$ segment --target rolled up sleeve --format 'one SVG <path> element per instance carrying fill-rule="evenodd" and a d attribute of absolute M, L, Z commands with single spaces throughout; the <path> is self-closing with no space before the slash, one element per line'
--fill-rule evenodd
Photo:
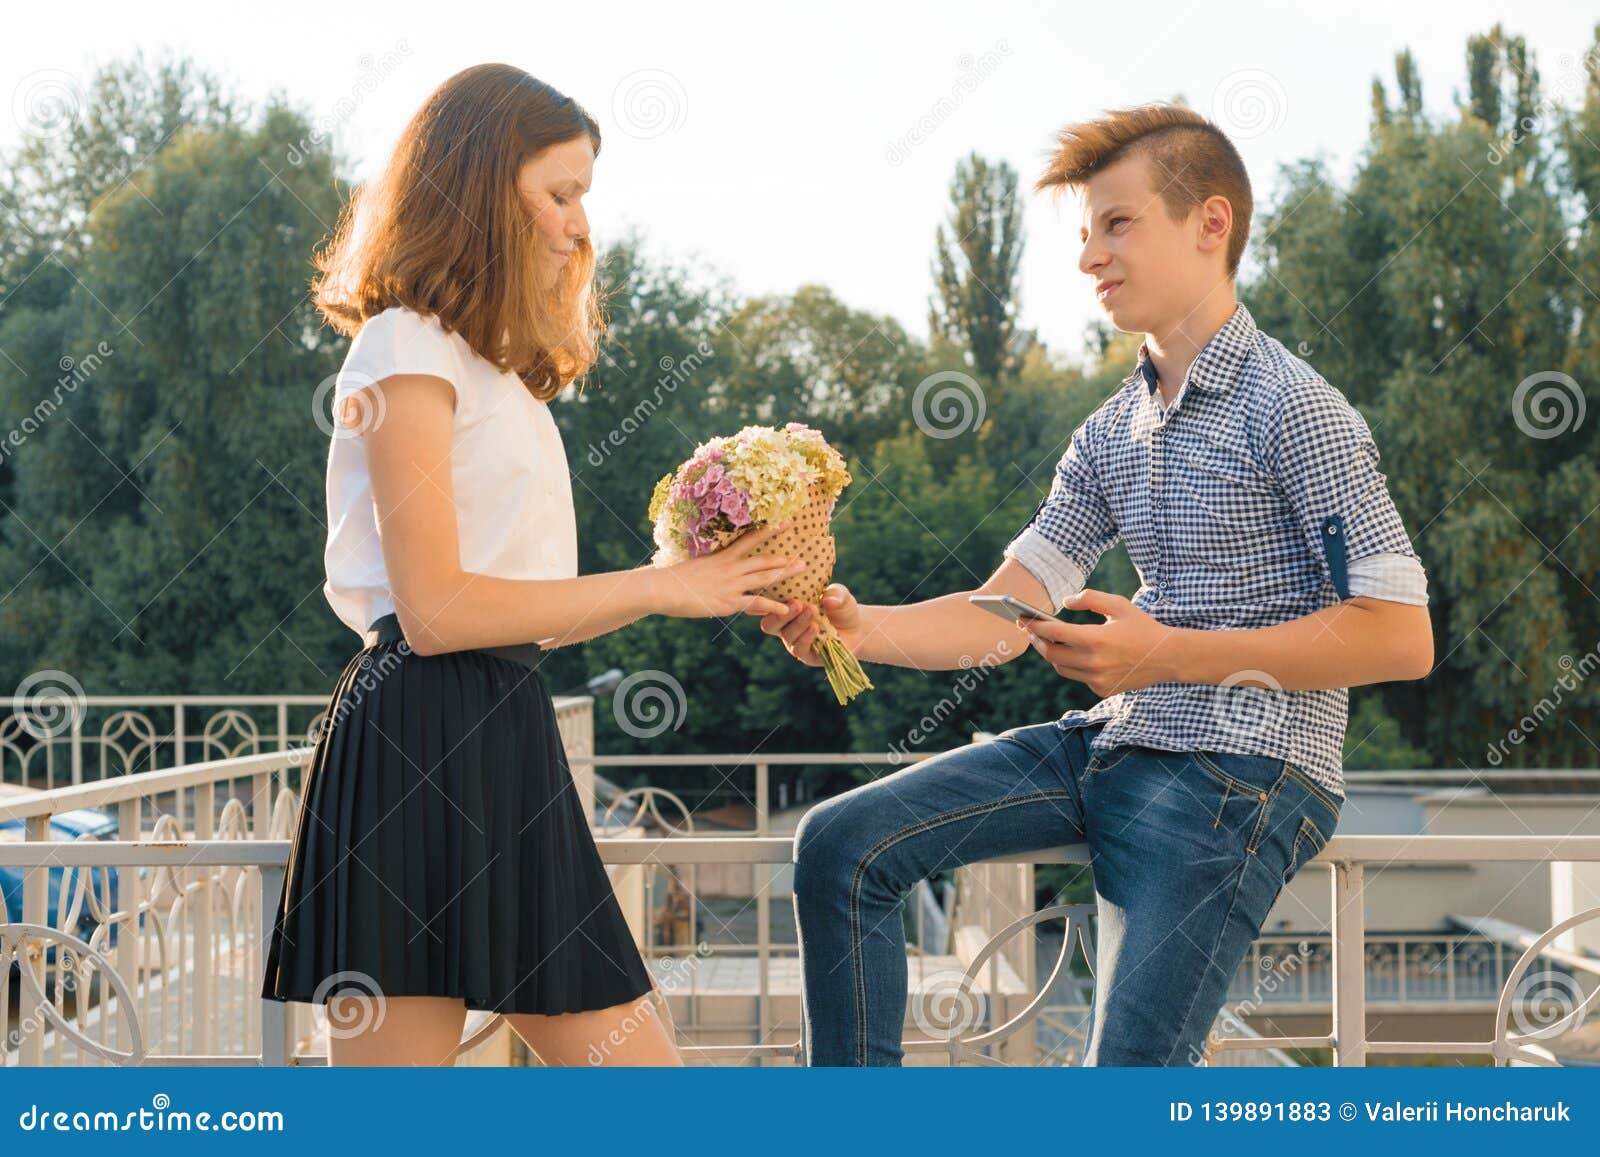
<path fill-rule="evenodd" d="M 1334 386 L 1321 379 L 1293 383 L 1282 391 L 1279 408 L 1268 425 L 1266 456 L 1288 495 L 1310 548 L 1340 600 L 1361 596 L 1422 605 L 1428 602 L 1426 574 L 1389 493 L 1386 476 L 1378 470 L 1379 451 L 1363 416 Z"/>

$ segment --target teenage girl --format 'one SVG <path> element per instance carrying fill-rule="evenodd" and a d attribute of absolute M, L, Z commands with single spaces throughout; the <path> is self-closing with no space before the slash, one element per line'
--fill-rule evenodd
<path fill-rule="evenodd" d="M 785 605 L 752 593 L 805 567 L 796 559 L 751 556 L 774 529 L 747 535 L 724 551 L 678 565 L 578 576 L 574 511 L 564 449 L 548 404 L 595 363 L 601 326 L 594 290 L 595 257 L 583 204 L 601 139 L 596 121 L 573 100 L 509 64 L 482 64 L 450 77 L 410 120 L 383 175 L 358 191 L 318 260 L 313 299 L 331 326 L 354 339 L 335 382 L 327 490 L 326 598 L 363 642 L 336 684 L 308 771 L 286 882 L 269 947 L 263 997 L 330 1004 L 330 1064 L 450 1064 L 469 1008 L 500 1012 L 545 1064 L 681 1064 L 601 860 L 567 763 L 539 658 L 550 648 L 589 639 L 653 614 L 686 617 L 784 613 Z"/>

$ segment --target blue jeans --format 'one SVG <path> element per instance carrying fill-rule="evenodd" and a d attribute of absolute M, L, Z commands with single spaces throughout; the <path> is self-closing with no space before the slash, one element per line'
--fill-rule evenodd
<path fill-rule="evenodd" d="M 821 803 L 806 814 L 796 834 L 794 896 L 802 960 L 806 1064 L 818 1066 L 899 1065 L 907 1006 L 907 954 L 900 905 L 923 877 L 975 861 L 1071 843 L 1088 843 L 1098 904 L 1096 987 L 1086 1065 L 1195 1065 L 1232 981 L 1281 889 L 1334 833 L 1342 802 L 1286 760 L 1226 752 L 1173 753 L 1130 744 L 1091 756 L 1090 744 L 1100 725 L 1067 729 L 1050 723 L 1011 729 L 994 739 L 947 752 Z"/>

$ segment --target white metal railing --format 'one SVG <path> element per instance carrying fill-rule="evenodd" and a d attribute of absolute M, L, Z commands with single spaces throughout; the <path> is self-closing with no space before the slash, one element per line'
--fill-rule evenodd
<path fill-rule="evenodd" d="M 56 694 L 0 697 L 0 783 L 50 789 L 199 761 L 228 759 L 314 744 L 326 716 L 327 695 L 82 695 L 63 690 Z M 589 755 L 592 750 L 592 700 L 588 697 L 556 696 L 558 724 L 571 756 Z"/>
<path fill-rule="evenodd" d="M 327 695 L 244 695 L 94 696 L 65 693 L 42 699 L 38 696 L 0 697 L 0 782 L 50 789 L 198 761 L 225 759 L 313 743 L 328 703 Z"/>
<path fill-rule="evenodd" d="M 0 867 L 28 868 L 21 922 L 0 925 L 0 997 L 7 998 L 11 959 L 21 964 L 21 1032 L 0 1047 L 27 1065 L 49 1063 L 206 1064 L 317 1063 L 303 1048 L 311 1038 L 311 1008 L 259 1000 L 260 950 L 280 892 L 298 798 L 283 782 L 307 761 L 311 749 L 299 748 L 116 777 L 0 802 L 0 821 L 23 820 L 26 841 L 0 845 Z M 1479 1053 L 1501 1063 L 1551 1063 L 1541 1043 L 1583 1021 L 1597 996 L 1578 987 L 1557 1018 L 1543 1017 L 1527 1031 L 1510 1024 L 1533 970 L 1565 930 L 1600 916 L 1600 909 L 1580 913 L 1540 936 L 1520 953 L 1499 987 L 1492 1038 L 1478 1041 L 1368 1041 L 1365 1027 L 1372 960 L 1362 914 L 1366 867 L 1398 864 L 1600 862 L 1600 836 L 1336 836 L 1307 869 L 1329 872 L 1334 918 L 1327 949 L 1331 1031 L 1297 1037 L 1230 1037 L 1212 1042 L 1217 1051 L 1327 1048 L 1339 1064 L 1363 1064 L 1370 1053 Z M 1059 905 L 1013 918 L 963 959 L 952 997 L 979 1012 L 944 1039 L 908 1040 L 907 1053 L 939 1053 L 954 1063 L 996 1063 L 1019 1035 L 1031 1031 L 1053 982 L 1070 959 L 1075 937 L 1067 935 L 1050 980 L 1014 1007 L 1001 1005 L 998 965 L 1008 950 L 1045 920 L 1087 921 L 1086 905 Z M 768 835 L 766 768 L 772 764 L 866 763 L 874 757 L 796 755 L 763 757 L 667 757 L 678 766 L 746 766 L 756 775 L 756 831 L 746 835 L 642 837 L 638 832 L 598 838 L 603 858 L 610 865 L 669 869 L 741 864 L 770 874 L 792 863 L 792 837 Z M 114 807 L 132 840 L 50 842 L 49 816 L 84 807 Z M 686 1055 L 707 1060 L 798 1059 L 799 1040 L 771 1041 L 759 1023 L 753 1044 L 688 1045 Z M 970 866 L 980 872 L 1048 863 L 1087 864 L 1087 849 L 1075 845 Z M 85 882 L 84 869 L 118 870 L 115 912 Z M 66 868 L 58 926 L 46 927 L 48 868 Z M 95 931 L 83 941 L 66 922 L 99 901 Z M 585 755 L 579 738 L 573 766 L 643 762 Z M 761 955 L 761 995 L 767 998 L 772 944 Z M 476 1025 L 464 1050 L 489 1036 L 493 1021 Z M 1467 943 L 1463 938 L 1417 937 L 1415 941 Z"/>
<path fill-rule="evenodd" d="M 1477 933 L 1423 933 L 1400 935 L 1386 933 L 1366 937 L 1365 983 L 1367 1004 L 1403 1005 L 1412 1013 L 1433 1007 L 1443 1010 L 1494 1007 L 1521 952 L 1504 940 Z M 1334 977 L 1331 936 L 1274 934 L 1258 937 L 1229 990 L 1229 1000 L 1251 999 L 1258 1006 L 1278 1012 L 1325 1008 L 1332 1001 Z M 1574 976 L 1579 968 L 1552 962 L 1553 969 Z M 1271 988 L 1263 988 L 1262 977 L 1273 977 Z"/>

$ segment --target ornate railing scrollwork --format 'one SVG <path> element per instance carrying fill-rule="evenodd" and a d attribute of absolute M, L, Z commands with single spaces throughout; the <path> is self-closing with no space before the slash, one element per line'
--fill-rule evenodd
<path fill-rule="evenodd" d="M 1530 976 L 1528 971 L 1556 939 L 1578 925 L 1600 918 L 1600 906 L 1576 913 L 1552 927 L 1527 947 L 1511 971 L 1503 987 L 1495 1015 L 1495 1034 L 1491 1047 L 1496 1066 L 1520 1064 L 1548 1067 L 1561 1067 L 1547 1048 L 1532 1042 L 1552 1040 L 1579 1028 L 1600 1000 L 1600 985 L 1585 995 L 1574 974 L 1550 969 Z M 1554 1000 L 1558 1014 L 1553 1021 L 1528 1028 L 1525 1018 L 1531 1014 L 1537 1020 L 1544 1020 L 1549 1003 Z M 1538 982 L 1532 992 L 1524 991 L 1526 979 Z M 1515 1020 L 1520 1031 L 1513 1032 L 1507 1021 Z"/>

